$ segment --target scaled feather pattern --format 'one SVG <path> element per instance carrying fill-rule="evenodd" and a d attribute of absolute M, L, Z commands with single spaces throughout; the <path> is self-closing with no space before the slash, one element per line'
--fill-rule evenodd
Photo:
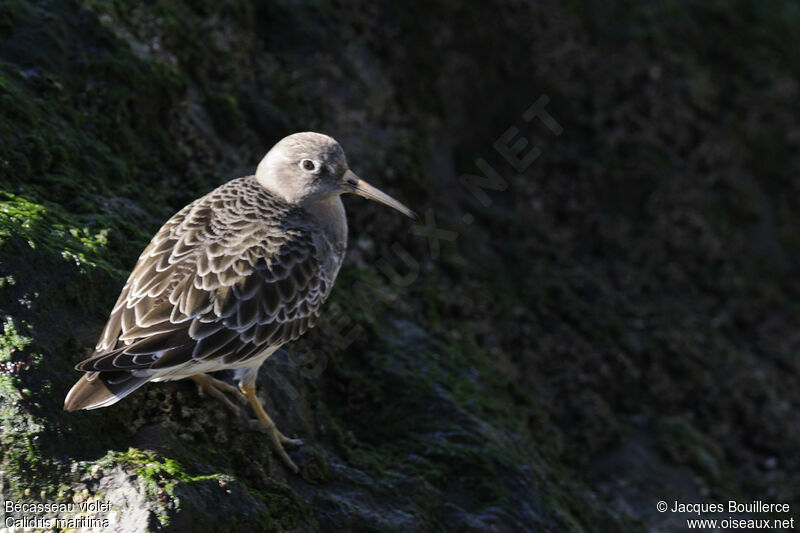
<path fill-rule="evenodd" d="M 240 367 L 255 363 L 252 359 L 270 347 L 277 347 L 299 337 L 314 324 L 332 287 L 344 250 L 331 251 L 329 242 L 315 234 L 315 226 L 305 213 L 266 190 L 252 176 L 233 180 L 183 208 L 162 227 L 141 255 L 120 295 L 97 345 L 93 356 L 77 365 L 78 370 L 94 372 L 126 371 L 119 376 L 165 376 L 176 379 L 206 371 Z M 325 257 L 337 257 L 333 265 Z"/>

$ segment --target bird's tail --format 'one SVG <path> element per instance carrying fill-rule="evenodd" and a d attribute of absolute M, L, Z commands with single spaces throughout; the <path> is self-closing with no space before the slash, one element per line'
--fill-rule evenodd
<path fill-rule="evenodd" d="M 64 408 L 67 412 L 83 409 L 96 409 L 111 405 L 128 395 L 150 380 L 150 376 L 137 376 L 129 371 L 92 371 L 85 374 L 71 389 L 65 399 Z"/>

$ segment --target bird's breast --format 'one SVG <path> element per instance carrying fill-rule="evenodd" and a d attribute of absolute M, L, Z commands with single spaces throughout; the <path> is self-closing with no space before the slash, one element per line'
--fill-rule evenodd
<path fill-rule="evenodd" d="M 315 221 L 317 228 L 314 239 L 318 257 L 325 266 L 326 271 L 330 273 L 331 280 L 337 275 L 346 251 L 348 229 L 344 207 L 338 196 L 326 202 L 320 202 L 306 209 L 310 217 Z"/>

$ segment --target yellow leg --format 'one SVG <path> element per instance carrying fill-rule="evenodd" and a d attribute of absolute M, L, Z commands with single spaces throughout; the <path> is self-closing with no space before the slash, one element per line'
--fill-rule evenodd
<path fill-rule="evenodd" d="M 257 418 L 254 428 L 265 433 L 269 436 L 273 446 L 276 451 L 285 464 L 296 473 L 300 470 L 289 457 L 284 449 L 283 444 L 302 445 L 303 441 L 299 439 L 292 439 L 285 436 L 277 429 L 274 423 L 264 409 L 256 395 L 254 386 L 249 386 L 244 384 L 240 384 L 241 391 L 247 399 L 254 411 Z"/>
<path fill-rule="evenodd" d="M 207 393 L 221 402 L 237 414 L 242 412 L 242 408 L 232 403 L 226 394 L 233 395 L 240 404 L 246 405 L 248 400 L 237 388 L 222 381 L 205 374 L 197 374 L 190 377 L 195 383 L 201 393 Z"/>

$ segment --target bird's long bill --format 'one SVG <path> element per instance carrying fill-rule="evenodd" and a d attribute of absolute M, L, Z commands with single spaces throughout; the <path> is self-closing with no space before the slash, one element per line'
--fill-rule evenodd
<path fill-rule="evenodd" d="M 399 211 L 415 221 L 419 219 L 417 214 L 400 202 L 361 179 L 354 173 L 348 169 L 344 175 L 344 185 L 347 190 L 365 198 L 382 203 Z"/>

